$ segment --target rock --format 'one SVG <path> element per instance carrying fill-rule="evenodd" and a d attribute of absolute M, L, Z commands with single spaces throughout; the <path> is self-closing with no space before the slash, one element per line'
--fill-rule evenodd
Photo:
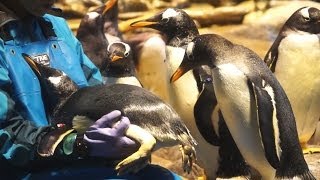
<path fill-rule="evenodd" d="M 243 23 L 245 24 L 249 24 L 254 26 L 258 26 L 272 28 L 274 32 L 279 32 L 281 27 L 288 18 L 298 9 L 305 6 L 312 6 L 320 9 L 320 3 L 315 2 L 311 1 L 272 1 L 270 5 L 271 5 L 271 8 L 266 10 L 267 11 L 260 11 L 252 12 L 244 16 Z"/>
<path fill-rule="evenodd" d="M 152 158 L 151 162 L 152 164 L 156 164 L 171 170 L 172 171 L 181 176 L 185 179 L 196 179 L 205 177 L 205 175 L 203 169 L 196 163 L 193 164 L 192 170 L 189 174 L 185 172 L 183 172 L 182 164 L 181 153 L 179 149 L 179 146 L 175 146 L 173 147 L 163 148 L 158 150 L 152 154 Z"/>
<path fill-rule="evenodd" d="M 190 4 L 189 0 L 119 0 L 119 12 L 123 13 L 134 12 L 148 11 L 150 10 L 167 8 L 172 7 L 181 8 L 185 8 L 190 6 Z"/>
<path fill-rule="evenodd" d="M 242 23 L 243 18 L 246 14 L 250 12 L 250 8 L 249 10 L 246 6 L 235 6 L 221 7 L 215 8 L 211 6 L 208 4 L 198 4 L 184 10 L 203 27 L 209 26 L 213 24 L 238 24 Z"/>
<path fill-rule="evenodd" d="M 153 8 L 150 0 L 119 0 L 118 3 L 119 11 L 120 13 L 129 12 L 136 12 L 147 11 Z"/>

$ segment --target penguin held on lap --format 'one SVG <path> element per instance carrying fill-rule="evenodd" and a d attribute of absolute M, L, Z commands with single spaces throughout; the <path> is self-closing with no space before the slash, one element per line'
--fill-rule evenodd
<path fill-rule="evenodd" d="M 116 168 L 119 174 L 125 174 L 131 172 L 137 172 L 149 162 L 151 152 L 163 147 L 177 145 L 181 145 L 183 168 L 185 172 L 190 172 L 195 156 L 195 152 L 194 148 L 197 144 L 191 135 L 181 119 L 171 106 L 165 103 L 155 95 L 140 87 L 126 84 L 100 85 L 84 87 L 79 89 L 67 75 L 60 71 L 37 63 L 30 58 L 30 56 L 23 54 L 24 58 L 38 78 L 41 86 L 41 93 L 44 98 L 46 111 L 51 118 L 51 124 L 56 128 L 52 131 L 48 133 L 47 140 L 43 140 L 44 143 L 39 144 L 38 152 L 42 157 L 51 156 L 61 140 L 70 132 L 75 131 L 80 134 L 85 132 L 95 121 L 104 115 L 116 109 L 121 111 L 122 115 L 126 116 L 130 119 L 131 123 L 126 132 L 127 136 L 140 143 L 140 147 L 138 151 L 129 156 L 117 164 Z"/>
<path fill-rule="evenodd" d="M 293 13 L 283 26 L 278 36 L 267 53 L 264 60 L 275 75 L 284 89 L 289 99 L 295 116 L 300 144 L 305 152 L 320 152 L 320 148 L 308 148 L 307 143 L 315 131 L 320 117 L 320 67 L 319 63 L 320 57 L 320 10 L 313 7 L 303 7 Z"/>
<path fill-rule="evenodd" d="M 221 36 L 213 34 L 206 34 L 195 37 L 192 42 L 188 44 L 184 58 L 181 64 L 170 80 L 174 82 L 186 72 L 200 65 L 209 65 L 212 69 L 214 90 L 222 113 L 229 130 L 246 162 L 257 169 L 264 179 L 281 179 L 286 178 L 292 179 L 296 178 L 305 179 L 315 179 L 309 170 L 301 149 L 298 138 L 294 116 L 288 99 L 280 84 L 272 73 L 258 55 L 246 47 L 234 44 Z"/>

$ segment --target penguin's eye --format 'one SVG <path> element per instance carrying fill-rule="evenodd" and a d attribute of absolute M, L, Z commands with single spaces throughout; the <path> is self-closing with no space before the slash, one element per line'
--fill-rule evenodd
<path fill-rule="evenodd" d="M 187 55 L 189 60 L 193 60 L 194 57 L 192 53 L 191 53 Z"/>
<path fill-rule="evenodd" d="M 166 23 L 169 22 L 169 18 L 162 18 L 161 21 L 162 23 Z"/>
<path fill-rule="evenodd" d="M 123 56 L 128 57 L 129 56 L 129 52 L 127 52 L 123 54 L 125 55 Z"/>
<path fill-rule="evenodd" d="M 304 17 L 304 20 L 308 22 L 309 20 L 310 22 L 310 18 L 308 17 Z"/>

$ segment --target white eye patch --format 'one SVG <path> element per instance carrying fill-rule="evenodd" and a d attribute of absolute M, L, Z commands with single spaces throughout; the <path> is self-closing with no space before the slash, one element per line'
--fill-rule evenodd
<path fill-rule="evenodd" d="M 178 12 L 171 8 L 167 9 L 167 10 L 163 12 L 162 17 L 162 19 L 173 17 L 177 16 L 178 14 L 179 16 L 179 12 Z"/>
<path fill-rule="evenodd" d="M 191 56 L 194 48 L 194 44 L 195 46 L 194 42 L 190 42 L 187 47 L 186 49 L 186 53 L 189 58 L 190 56 L 190 54 Z"/>
<path fill-rule="evenodd" d="M 131 49 L 129 45 L 123 42 L 119 42 L 121 41 L 117 42 L 113 42 L 108 45 L 107 50 L 109 52 L 110 52 L 110 48 L 113 44 L 120 43 L 124 45 L 125 47 L 125 53 L 123 54 L 125 54 L 129 53 Z"/>
<path fill-rule="evenodd" d="M 306 8 L 301 9 L 301 11 L 300 11 L 302 16 L 305 18 L 309 19 L 310 18 L 309 13 L 309 11 L 308 11 L 310 7 L 306 7 Z"/>
<path fill-rule="evenodd" d="M 49 81 L 56 86 L 58 86 L 58 85 L 61 81 L 63 78 L 63 77 L 68 76 L 63 72 L 61 76 L 54 76 L 56 77 L 53 76 L 48 78 Z"/>
<path fill-rule="evenodd" d="M 56 77 L 50 77 L 48 78 L 50 82 L 56 86 L 60 83 L 63 76 L 58 76 Z"/>
<path fill-rule="evenodd" d="M 98 17 L 100 15 L 96 12 L 90 12 L 86 15 L 88 15 L 89 19 L 94 19 Z"/>

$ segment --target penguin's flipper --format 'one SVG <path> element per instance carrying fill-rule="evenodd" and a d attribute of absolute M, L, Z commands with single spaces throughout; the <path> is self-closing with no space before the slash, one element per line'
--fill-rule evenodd
<path fill-rule="evenodd" d="M 273 72 L 275 72 L 275 68 L 276 62 L 278 58 L 278 51 L 277 49 L 273 49 L 271 48 L 267 53 L 265 57 L 264 61 L 267 65 L 269 69 Z"/>
<path fill-rule="evenodd" d="M 279 35 L 274 42 L 268 51 L 264 59 L 264 61 L 272 72 L 275 72 L 275 69 L 276 63 L 278 59 L 278 47 L 281 41 L 285 36 L 281 34 L 279 34 Z"/>
<path fill-rule="evenodd" d="M 280 155 L 281 154 L 279 146 L 279 138 L 278 140 L 279 135 L 277 135 L 278 131 L 276 115 L 276 110 L 275 106 L 273 90 L 271 86 L 266 82 L 262 79 L 262 83 L 253 83 L 250 79 L 248 83 L 250 89 L 254 95 L 257 112 L 257 116 L 260 134 L 265 152 L 266 157 L 271 166 L 275 168 L 279 167 Z"/>
<path fill-rule="evenodd" d="M 208 85 L 203 85 L 204 87 L 200 93 L 200 94 L 194 106 L 194 111 L 195 121 L 198 129 L 201 134 L 207 142 L 215 146 L 219 146 L 219 138 L 216 132 L 215 131 L 213 123 L 211 119 L 211 116 L 213 111 L 217 104 L 217 101 L 213 91 L 213 87 L 208 87 Z"/>
<path fill-rule="evenodd" d="M 212 114 L 214 110 L 217 105 L 217 100 L 215 95 L 213 86 L 212 81 L 212 75 L 208 76 L 205 72 L 200 69 L 194 70 L 194 74 L 197 80 L 198 86 L 199 91 L 200 89 L 200 93 L 198 98 L 194 106 L 194 110 L 195 122 L 200 133 L 204 138 L 207 142 L 215 146 L 219 146 L 219 138 L 216 132 L 215 131 L 213 123 L 211 119 Z"/>

